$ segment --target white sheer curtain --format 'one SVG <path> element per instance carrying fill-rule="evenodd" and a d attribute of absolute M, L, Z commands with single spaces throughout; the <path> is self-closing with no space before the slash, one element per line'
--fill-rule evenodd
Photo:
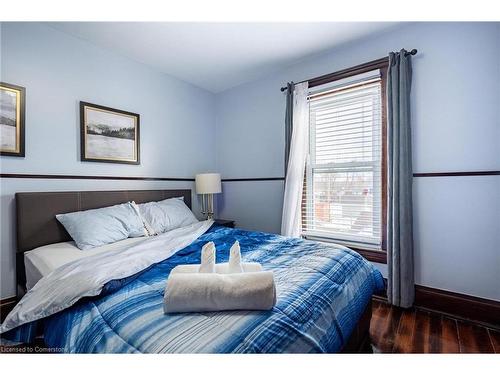
<path fill-rule="evenodd" d="M 302 198 L 304 173 L 309 141 L 309 106 L 307 98 L 308 94 L 308 82 L 306 82 L 295 85 L 293 104 L 293 126 L 288 164 L 286 177 L 282 218 L 281 234 L 285 236 L 299 237 L 301 233 L 301 204 Z"/>

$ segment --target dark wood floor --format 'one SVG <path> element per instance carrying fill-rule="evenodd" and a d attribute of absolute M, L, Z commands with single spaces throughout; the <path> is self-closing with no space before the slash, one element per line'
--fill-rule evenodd
<path fill-rule="evenodd" d="M 417 309 L 401 309 L 375 299 L 373 303 L 370 333 L 374 352 L 387 353 L 500 353 L 500 331 L 495 330 L 478 325 L 458 320 L 435 313 L 431 313 Z"/>

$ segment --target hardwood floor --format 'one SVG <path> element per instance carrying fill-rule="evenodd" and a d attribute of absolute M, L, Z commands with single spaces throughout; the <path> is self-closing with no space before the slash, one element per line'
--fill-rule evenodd
<path fill-rule="evenodd" d="M 467 322 L 454 319 L 437 313 L 433 313 L 417 309 L 401 309 L 374 299 L 373 304 L 370 334 L 374 352 L 387 353 L 500 353 L 500 331 Z"/>

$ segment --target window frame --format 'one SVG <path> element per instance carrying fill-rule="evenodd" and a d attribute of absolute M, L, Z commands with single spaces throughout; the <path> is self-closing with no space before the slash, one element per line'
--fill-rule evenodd
<path fill-rule="evenodd" d="M 387 263 L 387 204 L 388 200 L 387 179 L 387 75 L 389 64 L 388 58 L 384 58 L 377 60 L 313 79 L 309 81 L 309 88 L 315 87 L 374 70 L 379 69 L 380 73 L 381 93 L 381 109 L 382 113 L 381 120 L 381 146 L 382 150 L 381 157 L 381 210 L 381 248 L 376 250 L 366 247 L 348 245 L 349 248 L 356 251 L 368 260 L 378 263 Z M 306 191 L 308 174 L 307 176 L 307 168 L 304 173 L 304 184 L 302 204 L 302 212 L 301 221 L 305 219 L 304 214 L 306 211 L 307 200 Z M 310 237 L 304 236 L 314 241 L 337 243 L 341 242 L 324 238 Z"/>

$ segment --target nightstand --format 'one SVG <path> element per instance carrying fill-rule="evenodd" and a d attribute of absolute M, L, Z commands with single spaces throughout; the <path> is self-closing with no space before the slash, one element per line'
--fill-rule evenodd
<path fill-rule="evenodd" d="M 216 225 L 232 228 L 234 228 L 235 224 L 235 221 L 233 220 L 215 219 L 214 220 L 215 224 L 218 224 Z"/>

